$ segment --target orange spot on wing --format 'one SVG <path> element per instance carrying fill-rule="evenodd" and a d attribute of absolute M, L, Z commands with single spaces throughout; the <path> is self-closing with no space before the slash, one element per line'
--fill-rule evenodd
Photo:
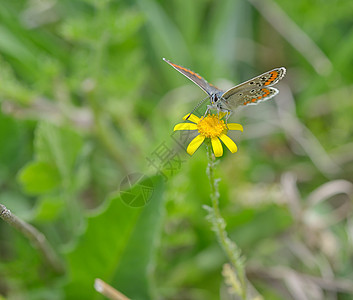
<path fill-rule="evenodd" d="M 262 93 L 263 91 L 264 93 L 262 97 L 266 97 L 270 94 L 270 90 L 268 89 L 261 89 Z"/>
<path fill-rule="evenodd" d="M 278 71 L 273 71 L 269 73 L 271 74 L 271 76 L 264 84 L 264 85 L 268 85 L 272 83 L 277 77 L 278 79 L 279 74 Z"/>
<path fill-rule="evenodd" d="M 180 66 L 173 63 L 171 63 L 172 65 L 178 69 L 182 70 L 190 74 L 195 76 L 200 79 L 202 79 L 202 77 L 194 72 L 186 68 Z"/>
<path fill-rule="evenodd" d="M 256 102 L 256 99 L 254 98 L 250 101 L 255 102 Z"/>

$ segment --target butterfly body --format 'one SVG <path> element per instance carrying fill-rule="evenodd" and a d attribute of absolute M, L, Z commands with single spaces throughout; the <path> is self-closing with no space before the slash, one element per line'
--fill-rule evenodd
<path fill-rule="evenodd" d="M 163 60 L 192 81 L 208 94 L 211 103 L 206 112 L 210 109 L 217 109 L 217 111 L 221 111 L 229 114 L 237 108 L 241 106 L 254 105 L 267 100 L 273 97 L 279 93 L 278 89 L 271 87 L 276 84 L 284 77 L 286 70 L 284 67 L 276 68 L 251 79 L 245 82 L 235 86 L 225 91 L 221 90 L 209 83 L 202 77 L 198 74 L 188 69 L 173 63 L 163 58 Z"/>

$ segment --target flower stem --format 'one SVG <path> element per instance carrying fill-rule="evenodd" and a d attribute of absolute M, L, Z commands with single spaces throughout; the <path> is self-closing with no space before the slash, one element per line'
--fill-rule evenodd
<path fill-rule="evenodd" d="M 223 250 L 227 256 L 230 262 L 234 268 L 236 277 L 238 281 L 238 287 L 236 291 L 244 300 L 247 298 L 247 290 L 245 274 L 244 267 L 244 260 L 241 255 L 241 251 L 235 243 L 229 239 L 228 235 L 226 231 L 226 224 L 220 212 L 219 205 L 219 194 L 218 185 L 219 179 L 215 178 L 215 164 L 216 166 L 215 158 L 212 152 L 212 147 L 210 143 L 207 144 L 208 161 L 207 174 L 209 178 L 211 189 L 211 197 L 212 207 L 205 207 L 209 213 L 208 219 L 212 223 L 213 229 L 217 236 L 219 242 Z"/>

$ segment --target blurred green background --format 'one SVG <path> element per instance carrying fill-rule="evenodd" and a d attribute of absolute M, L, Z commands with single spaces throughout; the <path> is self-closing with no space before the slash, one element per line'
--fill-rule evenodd
<path fill-rule="evenodd" d="M 221 269 L 226 261 L 201 205 L 210 203 L 210 189 L 206 174 L 207 158 L 204 145 L 191 158 L 176 143 L 172 128 L 205 96 L 199 88 L 162 61 L 162 57 L 194 70 L 211 82 L 225 89 L 275 67 L 286 66 L 287 74 L 278 86 L 280 93 L 276 99 L 240 110 L 229 120 L 244 125 L 244 132 L 232 135 L 240 150 L 234 155 L 226 150 L 217 167 L 220 179 L 221 208 L 230 236 L 244 252 L 248 280 L 265 299 L 353 299 L 353 221 L 352 217 L 353 171 L 353 96 L 353 2 L 349 0 L 283 1 L 264 0 L 180 1 L 145 0 L 125 1 L 13 0 L 0 3 L 0 203 L 44 233 L 65 266 L 65 273 L 56 274 L 29 241 L 5 222 L 0 221 L 0 294 L 6 299 L 104 299 L 93 287 L 94 279 L 101 278 L 132 299 L 235 299 L 227 287 Z M 120 197 L 119 187 L 125 176 L 136 173 L 148 175 L 153 182 L 153 192 L 148 205 L 138 208 L 128 207 Z"/>

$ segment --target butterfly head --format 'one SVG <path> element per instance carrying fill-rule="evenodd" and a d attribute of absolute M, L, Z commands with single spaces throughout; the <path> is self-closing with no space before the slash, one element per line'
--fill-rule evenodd
<path fill-rule="evenodd" d="M 222 96 L 224 92 L 223 91 L 219 91 L 219 92 L 212 93 L 210 96 L 210 100 L 211 106 L 213 106 L 215 108 L 220 108 L 222 104 Z"/>
<path fill-rule="evenodd" d="M 219 112 L 230 113 L 232 110 L 227 105 L 227 104 L 222 97 L 223 92 L 220 91 L 219 93 L 215 93 L 211 95 L 210 96 L 210 104 L 207 111 L 210 109 L 213 109 L 218 111 Z"/>

